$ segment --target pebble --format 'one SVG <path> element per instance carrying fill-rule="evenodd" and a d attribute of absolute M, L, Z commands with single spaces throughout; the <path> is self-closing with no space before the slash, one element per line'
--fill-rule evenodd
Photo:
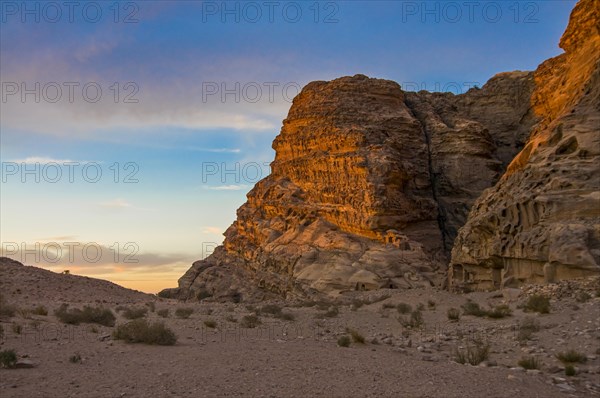
<path fill-rule="evenodd" d="M 561 389 L 567 391 L 575 391 L 575 388 L 574 388 L 570 385 L 566 383 L 560 383 L 562 384 L 557 384 L 556 386 Z"/>

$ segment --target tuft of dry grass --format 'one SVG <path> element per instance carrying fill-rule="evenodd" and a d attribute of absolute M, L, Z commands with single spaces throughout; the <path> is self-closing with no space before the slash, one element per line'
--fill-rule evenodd
<path fill-rule="evenodd" d="M 193 308 L 183 307 L 179 307 L 175 310 L 175 314 L 178 318 L 185 319 L 186 319 L 190 317 L 194 311 Z"/>
<path fill-rule="evenodd" d="M 339 337 L 337 341 L 337 345 L 341 347 L 349 347 L 351 343 L 351 340 L 349 336 L 345 335 L 340 337 Z"/>
<path fill-rule="evenodd" d="M 556 358 L 564 364 L 585 363 L 587 359 L 586 355 L 577 351 L 573 349 L 570 349 L 566 351 L 556 354 Z"/>
<path fill-rule="evenodd" d="M 351 337 L 353 342 L 361 344 L 365 344 L 365 337 L 356 330 L 350 328 L 346 328 L 346 332 L 350 334 Z"/>
<path fill-rule="evenodd" d="M 75 308 L 69 309 L 67 304 L 62 304 L 55 312 L 56 317 L 63 323 L 77 325 L 81 323 L 96 323 L 101 325 L 110 327 L 114 326 L 116 318 L 110 310 L 102 307 L 95 307 L 85 306 L 81 309 Z"/>
<path fill-rule="evenodd" d="M 542 314 L 546 314 L 550 313 L 550 300 L 548 297 L 541 295 L 531 295 L 523 307 L 526 312 L 536 312 Z"/>
<path fill-rule="evenodd" d="M 258 317 L 254 315 L 247 315 L 242 318 L 240 322 L 240 326 L 244 328 L 255 328 L 260 325 L 262 324 L 262 323 Z"/>
<path fill-rule="evenodd" d="M 541 369 L 541 363 L 537 358 L 533 357 L 523 357 L 525 358 L 521 358 L 518 362 L 518 365 L 523 368 L 528 370 L 535 369 Z"/>
<path fill-rule="evenodd" d="M 476 342 L 472 345 L 468 346 L 462 350 L 456 349 L 454 353 L 454 358 L 455 362 L 462 364 L 468 363 L 474 366 L 479 364 L 489 358 L 489 351 L 490 347 L 489 344 L 481 342 Z"/>
<path fill-rule="evenodd" d="M 151 323 L 142 318 L 118 326 L 113 333 L 113 337 L 117 340 L 123 340 L 128 343 L 141 343 L 153 345 L 175 345 L 177 338 L 174 332 L 165 326 L 163 322 L 157 322 Z"/>

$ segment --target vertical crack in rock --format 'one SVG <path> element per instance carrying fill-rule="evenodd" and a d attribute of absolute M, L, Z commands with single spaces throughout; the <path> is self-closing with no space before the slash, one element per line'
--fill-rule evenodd
<path fill-rule="evenodd" d="M 437 206 L 437 222 L 440 230 L 442 247 L 445 255 L 449 255 L 451 248 L 451 240 L 454 239 L 450 237 L 446 228 L 445 217 L 446 209 L 443 207 L 438 199 L 438 174 L 434 171 L 431 146 L 431 138 L 426 126 L 419 118 L 415 116 L 415 119 L 419 121 L 427 149 L 428 163 L 428 171 L 432 197 Z M 406 104 L 414 116 L 414 110 L 411 106 L 411 102 L 406 100 Z"/>

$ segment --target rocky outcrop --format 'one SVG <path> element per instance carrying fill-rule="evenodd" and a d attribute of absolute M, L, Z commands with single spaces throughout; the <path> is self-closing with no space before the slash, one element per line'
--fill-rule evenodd
<path fill-rule="evenodd" d="M 600 273 L 600 53 L 599 10 L 594 1 L 580 1 L 573 11 L 569 25 L 560 42 L 565 53 L 544 62 L 534 73 L 535 88 L 531 98 L 531 108 L 539 122 L 534 126 L 525 147 L 510 164 L 507 172 L 498 183 L 479 198 L 470 213 L 466 224 L 461 230 L 453 248 L 450 272 L 450 283 L 457 287 L 465 285 L 478 289 L 491 289 L 506 286 L 518 286 L 525 282 L 538 283 L 549 282 Z"/>
<path fill-rule="evenodd" d="M 225 242 L 209 258 L 196 262 L 179 281 L 179 288 L 162 291 L 162 295 L 183 298 L 212 296 L 237 300 L 275 295 L 289 297 L 323 293 L 333 294 L 352 289 L 405 288 L 443 284 L 452 252 L 451 285 L 471 283 L 476 289 L 518 284 L 524 280 L 538 280 L 545 269 L 548 280 L 597 272 L 598 210 L 598 131 L 598 113 L 597 38 L 592 36 L 598 24 L 590 1 L 582 1 L 572 15 L 581 22 L 571 23 L 561 43 L 567 53 L 542 64 L 536 72 L 508 72 L 494 76 L 484 87 L 472 89 L 460 96 L 447 93 L 403 92 L 397 83 L 359 75 L 309 83 L 296 98 L 273 145 L 276 154 L 270 175 L 256 184 L 237 213 L 237 219 L 225 233 Z"/>
<path fill-rule="evenodd" d="M 423 91 L 418 93 L 406 93 L 407 103 L 421 123 L 429 146 L 430 166 L 433 194 L 438 206 L 440 228 L 443 238 L 444 249 L 449 252 L 452 248 L 458 230 L 465 222 L 469 211 L 475 201 L 483 191 L 497 182 L 509 163 L 523 146 L 529 131 L 536 121 L 529 103 L 529 99 L 533 90 L 533 72 L 510 72 L 496 75 L 481 89 L 471 89 L 466 94 L 457 96 L 450 93 L 431 93 Z"/>
<path fill-rule="evenodd" d="M 248 201 L 237 211 L 237 219 L 225 233 L 225 242 L 209 258 L 196 262 L 180 280 L 178 288 L 162 294 L 180 297 L 206 296 L 260 298 L 270 294 L 292 296 L 323 292 L 332 294 L 351 289 L 406 288 L 444 283 L 451 244 L 459 227 L 464 223 L 469 208 L 482 191 L 496 183 L 506 166 L 505 154 L 515 155 L 522 145 L 522 130 L 528 129 L 528 101 L 532 85 L 531 73 L 515 72 L 497 76 L 482 88 L 457 96 L 447 93 L 404 93 L 397 83 L 361 75 L 308 84 L 295 99 L 279 135 L 272 144 L 276 152 L 271 175 L 259 182 L 247 195 Z M 500 116 L 485 119 L 484 112 Z M 515 97 L 511 90 L 515 89 L 523 95 Z"/>

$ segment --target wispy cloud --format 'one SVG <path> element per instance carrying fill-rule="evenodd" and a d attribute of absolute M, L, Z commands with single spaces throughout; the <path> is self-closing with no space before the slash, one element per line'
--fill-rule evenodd
<path fill-rule="evenodd" d="M 210 226 L 206 227 L 205 227 L 202 232 L 205 233 L 215 234 L 220 235 L 223 233 L 223 229 L 219 227 L 215 227 Z"/>
<path fill-rule="evenodd" d="M 242 185 L 231 184 L 229 185 L 209 186 L 204 186 L 206 189 L 220 191 L 236 191 L 243 190 L 248 188 L 248 185 L 240 184 Z"/>
<path fill-rule="evenodd" d="M 193 147 L 189 147 L 185 148 L 187 149 L 200 152 L 221 153 L 240 153 L 242 149 L 236 148 L 207 148 L 197 147 L 191 146 Z"/>
<path fill-rule="evenodd" d="M 69 241 L 73 241 L 77 240 L 77 236 L 71 235 L 66 235 L 64 236 L 58 236 L 48 237 L 37 239 L 41 242 L 48 242 L 65 241 L 65 242 Z"/>
<path fill-rule="evenodd" d="M 28 157 L 21 159 L 15 159 L 10 161 L 15 163 L 36 164 L 44 164 L 55 163 L 59 164 L 80 162 L 78 163 L 88 163 L 88 161 L 75 160 L 67 159 L 60 159 L 48 157 L 32 156 L 33 157 Z"/>

